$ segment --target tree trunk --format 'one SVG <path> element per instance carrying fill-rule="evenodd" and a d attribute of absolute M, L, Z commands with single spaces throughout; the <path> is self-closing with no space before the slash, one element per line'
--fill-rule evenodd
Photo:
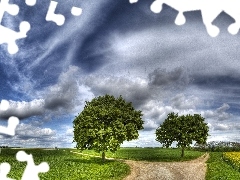
<path fill-rule="evenodd" d="M 182 151 L 181 156 L 183 159 L 184 155 L 184 147 L 182 147 Z"/>
<path fill-rule="evenodd" d="M 103 150 L 102 155 L 102 161 L 105 162 L 105 152 Z"/>

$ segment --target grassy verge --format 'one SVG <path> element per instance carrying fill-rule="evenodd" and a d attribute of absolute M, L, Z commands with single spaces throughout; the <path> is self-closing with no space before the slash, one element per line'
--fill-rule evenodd
<path fill-rule="evenodd" d="M 180 158 L 181 153 L 181 149 L 174 149 L 168 148 L 170 149 L 162 148 L 121 148 L 115 153 L 108 152 L 106 153 L 106 157 L 124 159 L 138 160 L 155 161 L 171 162 L 178 161 L 185 161 L 195 159 L 199 157 L 204 154 L 204 152 L 194 151 L 190 151 L 186 150 L 184 158 Z M 81 153 L 95 155 L 100 157 L 100 154 L 95 152 L 91 150 L 85 150 Z M 73 151 L 77 152 L 81 152 L 80 151 L 75 149 Z"/>
<path fill-rule="evenodd" d="M 239 180 L 240 178 L 240 172 L 239 172 L 236 170 L 230 165 L 225 162 L 222 158 L 222 152 L 211 152 L 210 155 L 210 157 L 207 162 L 207 169 L 206 180 Z"/>
<path fill-rule="evenodd" d="M 127 165 L 121 162 L 110 160 L 108 160 L 103 164 L 100 158 L 89 157 L 87 156 L 83 156 L 71 153 L 69 150 L 49 150 L 33 149 L 23 150 L 30 155 L 30 153 L 33 155 L 35 164 L 37 165 L 44 161 L 48 163 L 51 169 L 46 173 L 40 173 L 39 175 L 40 179 L 47 180 L 79 180 L 83 179 L 100 180 L 105 179 L 103 180 L 114 179 L 119 180 L 121 179 L 130 173 L 130 167 Z M 0 163 L 4 162 L 8 162 L 11 166 L 11 170 L 8 176 L 9 178 L 20 179 L 26 166 L 26 162 L 18 162 L 15 157 L 18 150 L 8 149 L 4 149 L 0 155 Z"/>

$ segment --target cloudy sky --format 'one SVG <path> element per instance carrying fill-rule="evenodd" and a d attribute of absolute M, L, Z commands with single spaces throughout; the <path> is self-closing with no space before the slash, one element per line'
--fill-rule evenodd
<path fill-rule="evenodd" d="M 210 128 L 210 136 L 207 141 L 240 141 L 240 113 L 239 109 L 240 101 L 240 54 L 238 50 L 240 45 L 240 33 L 232 36 L 227 30 L 228 26 L 235 20 L 223 12 L 212 23 L 220 28 L 219 36 L 213 38 L 207 32 L 202 20 L 201 11 L 193 11 L 184 13 L 187 22 L 181 26 L 177 26 L 174 22 L 177 15 L 177 11 L 164 4 L 161 13 L 155 14 L 150 9 L 153 0 L 140 0 L 136 3 L 131 4 L 128 0 L 115 1 L 107 0 L 67 0 L 59 0 L 55 13 L 65 15 L 65 22 L 61 27 L 50 21 L 46 21 L 46 15 L 50 4 L 49 0 L 38 0 L 35 6 L 27 6 L 24 1 L 11 0 L 20 7 L 19 15 L 13 16 L 5 12 L 1 24 L 15 31 L 19 31 L 19 25 L 21 21 L 28 21 L 31 26 L 26 38 L 17 40 L 19 51 L 15 54 L 9 54 L 7 50 L 7 44 L 0 44 L 0 100 L 8 100 L 10 104 L 9 110 L 4 111 L 0 110 L 0 125 L 5 126 L 10 115 L 20 118 L 20 123 L 17 127 L 15 137 L 0 135 L 1 145 L 33 147 L 74 147 L 72 122 L 75 116 L 82 111 L 85 102 L 97 96 L 108 94 L 116 96 L 122 95 L 127 101 L 131 101 L 136 109 L 142 110 L 145 129 L 140 131 L 139 139 L 129 142 L 124 142 L 123 146 L 161 146 L 155 139 L 155 130 L 164 120 L 168 113 L 190 114 L 199 113 L 204 117 Z M 73 6 L 82 8 L 82 14 L 78 16 L 73 16 L 70 11 Z"/>

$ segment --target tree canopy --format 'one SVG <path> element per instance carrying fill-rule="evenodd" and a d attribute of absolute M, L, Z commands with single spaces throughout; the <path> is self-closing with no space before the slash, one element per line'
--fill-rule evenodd
<path fill-rule="evenodd" d="M 167 117 L 163 123 L 156 129 L 156 141 L 160 142 L 163 146 L 168 148 L 168 147 L 172 145 L 173 142 L 177 142 L 177 146 L 182 148 L 182 153 L 181 155 L 183 158 L 184 154 L 184 149 L 189 146 L 195 141 L 199 144 L 205 144 L 208 136 L 209 126 L 208 128 L 207 123 L 204 122 L 205 119 L 198 114 L 190 115 L 186 115 L 178 116 L 178 114 L 176 114 L 172 112 L 173 113 L 169 113 Z"/>
<path fill-rule="evenodd" d="M 76 147 L 81 150 L 88 149 L 92 149 L 99 153 L 102 152 L 102 157 L 104 161 L 105 157 L 105 152 L 109 150 L 114 153 L 126 139 L 128 141 L 139 138 L 138 130 L 144 129 L 143 128 L 142 112 L 134 109 L 131 102 L 126 102 L 122 96 L 116 98 L 110 95 L 106 95 L 104 96 L 100 96 L 93 99 L 89 102 L 86 101 L 85 107 L 81 113 L 76 116 L 73 122 L 74 132 L 74 138 L 73 142 L 77 142 Z"/>

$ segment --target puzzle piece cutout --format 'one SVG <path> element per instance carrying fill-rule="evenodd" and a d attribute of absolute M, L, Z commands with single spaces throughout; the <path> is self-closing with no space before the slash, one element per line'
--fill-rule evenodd
<path fill-rule="evenodd" d="M 201 10 L 202 18 L 207 31 L 210 36 L 215 37 L 219 34 L 220 31 L 218 27 L 212 24 L 212 23 L 220 13 L 224 11 L 226 13 L 235 19 L 235 23 L 231 24 L 228 28 L 229 33 L 233 35 L 237 34 L 239 30 L 240 26 L 240 13 L 239 9 L 240 5 L 240 1 L 238 0 L 229 1 L 225 0 L 213 0 L 209 1 L 205 0 L 156 0 L 152 3 L 150 8 L 152 12 L 156 13 L 160 13 L 162 9 L 162 5 L 165 4 L 173 8 L 178 11 L 178 14 L 175 20 L 175 24 L 179 25 L 183 25 L 186 21 L 185 16 L 182 14 L 185 12 L 192 11 Z M 131 0 L 129 1 L 133 1 L 135 0 Z"/>
<path fill-rule="evenodd" d="M 1 100 L 0 109 L 0 110 L 5 111 L 9 108 L 9 102 L 6 100 Z"/>
<path fill-rule="evenodd" d="M 21 22 L 19 27 L 20 31 L 18 32 L 16 32 L 8 28 L 1 25 L 0 26 L 0 44 L 7 43 L 8 43 L 8 51 L 10 54 L 14 54 L 18 52 L 19 49 L 15 41 L 18 39 L 21 39 L 27 37 L 27 33 L 30 29 L 30 24 L 28 22 L 24 21 L 22 22 Z"/>
<path fill-rule="evenodd" d="M 18 153 L 16 155 L 16 159 L 21 162 L 27 161 L 27 165 L 25 169 L 22 177 L 21 180 L 39 180 L 38 173 L 44 173 L 49 171 L 49 166 L 47 162 L 43 162 L 38 165 L 35 165 L 32 154 L 28 154 L 24 151 L 18 151 Z"/>
<path fill-rule="evenodd" d="M 9 13 L 9 14 L 14 16 L 18 14 L 19 13 L 19 9 L 18 5 L 14 4 L 9 4 L 9 0 L 1 0 L 0 3 L 0 44 L 2 44 L 7 43 L 8 49 L 7 47 L 9 54 L 13 54 L 17 53 L 19 49 L 16 43 L 16 40 L 20 39 L 25 38 L 27 37 L 27 33 L 30 29 L 31 28 L 30 24 L 26 21 L 22 21 L 19 26 L 19 32 L 14 31 L 6 27 L 1 25 L 2 19 L 5 12 Z M 64 15 L 60 14 L 55 14 L 55 10 L 58 4 L 58 2 L 54 1 L 50 1 L 50 3 L 48 11 L 46 15 L 46 21 L 52 21 L 56 23 L 59 27 L 65 23 L 65 19 Z M 75 16 L 80 16 L 82 13 L 82 9 L 74 6 L 71 9 L 71 14 Z M 36 4 L 37 0 L 25 0 L 25 3 L 29 6 L 33 6 Z"/>
<path fill-rule="evenodd" d="M 19 26 L 19 32 L 16 32 L 4 26 L 0 25 L 0 44 L 7 43 L 8 45 L 8 52 L 11 54 L 15 54 L 17 51 L 18 53 L 18 46 L 17 46 L 15 41 L 18 39 L 21 39 L 27 37 L 27 33 L 30 29 L 30 25 L 28 22 L 24 21 L 22 21 Z M 19 8 L 17 5 L 13 4 L 9 4 L 9 0 L 1 0 L 0 5 L 0 24 L 2 21 L 2 19 L 5 12 L 8 12 L 9 14 L 14 16 L 18 14 L 19 12 Z M 26 3 L 29 4 L 34 4 L 34 0 L 30 3 L 30 0 L 26 0 Z"/>
<path fill-rule="evenodd" d="M 29 6 L 34 6 L 36 4 L 36 0 L 25 0 L 25 3 Z"/>
<path fill-rule="evenodd" d="M 0 126 L 0 133 L 3 134 L 14 136 L 15 135 L 15 131 L 17 126 L 19 123 L 19 119 L 17 117 L 11 116 L 8 120 L 8 127 L 6 127 Z M 5 111 L 9 108 L 9 102 L 6 100 L 2 100 L 0 106 L 0 110 Z"/>
<path fill-rule="evenodd" d="M 82 13 L 82 9 L 77 7 L 72 7 L 71 12 L 72 15 L 76 16 L 80 16 Z"/>
<path fill-rule="evenodd" d="M 17 117 L 11 116 L 8 120 L 8 127 L 6 127 L 0 126 L 0 132 L 1 134 L 5 134 L 8 135 L 13 136 L 15 135 L 15 131 L 17 126 L 19 123 L 19 119 Z"/>
<path fill-rule="evenodd" d="M 55 14 L 55 11 L 58 4 L 59 3 L 55 1 L 51 1 L 49 7 L 46 17 L 46 21 L 50 21 L 55 22 L 58 26 L 62 26 L 65 22 L 65 19 L 64 15 L 60 14 Z M 80 16 L 82 13 L 82 9 L 77 7 L 72 7 L 71 12 L 72 15 L 76 16 Z"/>
<path fill-rule="evenodd" d="M 49 171 L 49 166 L 47 162 L 43 162 L 38 165 L 35 165 L 32 154 L 28 154 L 24 151 L 18 151 L 16 155 L 16 159 L 20 162 L 27 162 L 27 165 L 23 173 L 21 180 L 40 180 L 40 178 L 38 176 L 39 173 L 44 173 Z M 9 163 L 8 163 L 5 162 L 0 164 L 0 180 L 13 180 L 15 179 L 8 178 L 7 175 L 10 171 L 11 167 Z"/>
<path fill-rule="evenodd" d="M 9 163 L 5 162 L 3 163 L 1 163 L 0 166 L 0 180 L 15 180 L 11 178 L 6 177 L 8 176 L 7 175 L 10 171 L 11 166 L 10 165 Z"/>
<path fill-rule="evenodd" d="M 138 2 L 138 0 L 130 0 L 128 1 L 132 4 Z"/>

